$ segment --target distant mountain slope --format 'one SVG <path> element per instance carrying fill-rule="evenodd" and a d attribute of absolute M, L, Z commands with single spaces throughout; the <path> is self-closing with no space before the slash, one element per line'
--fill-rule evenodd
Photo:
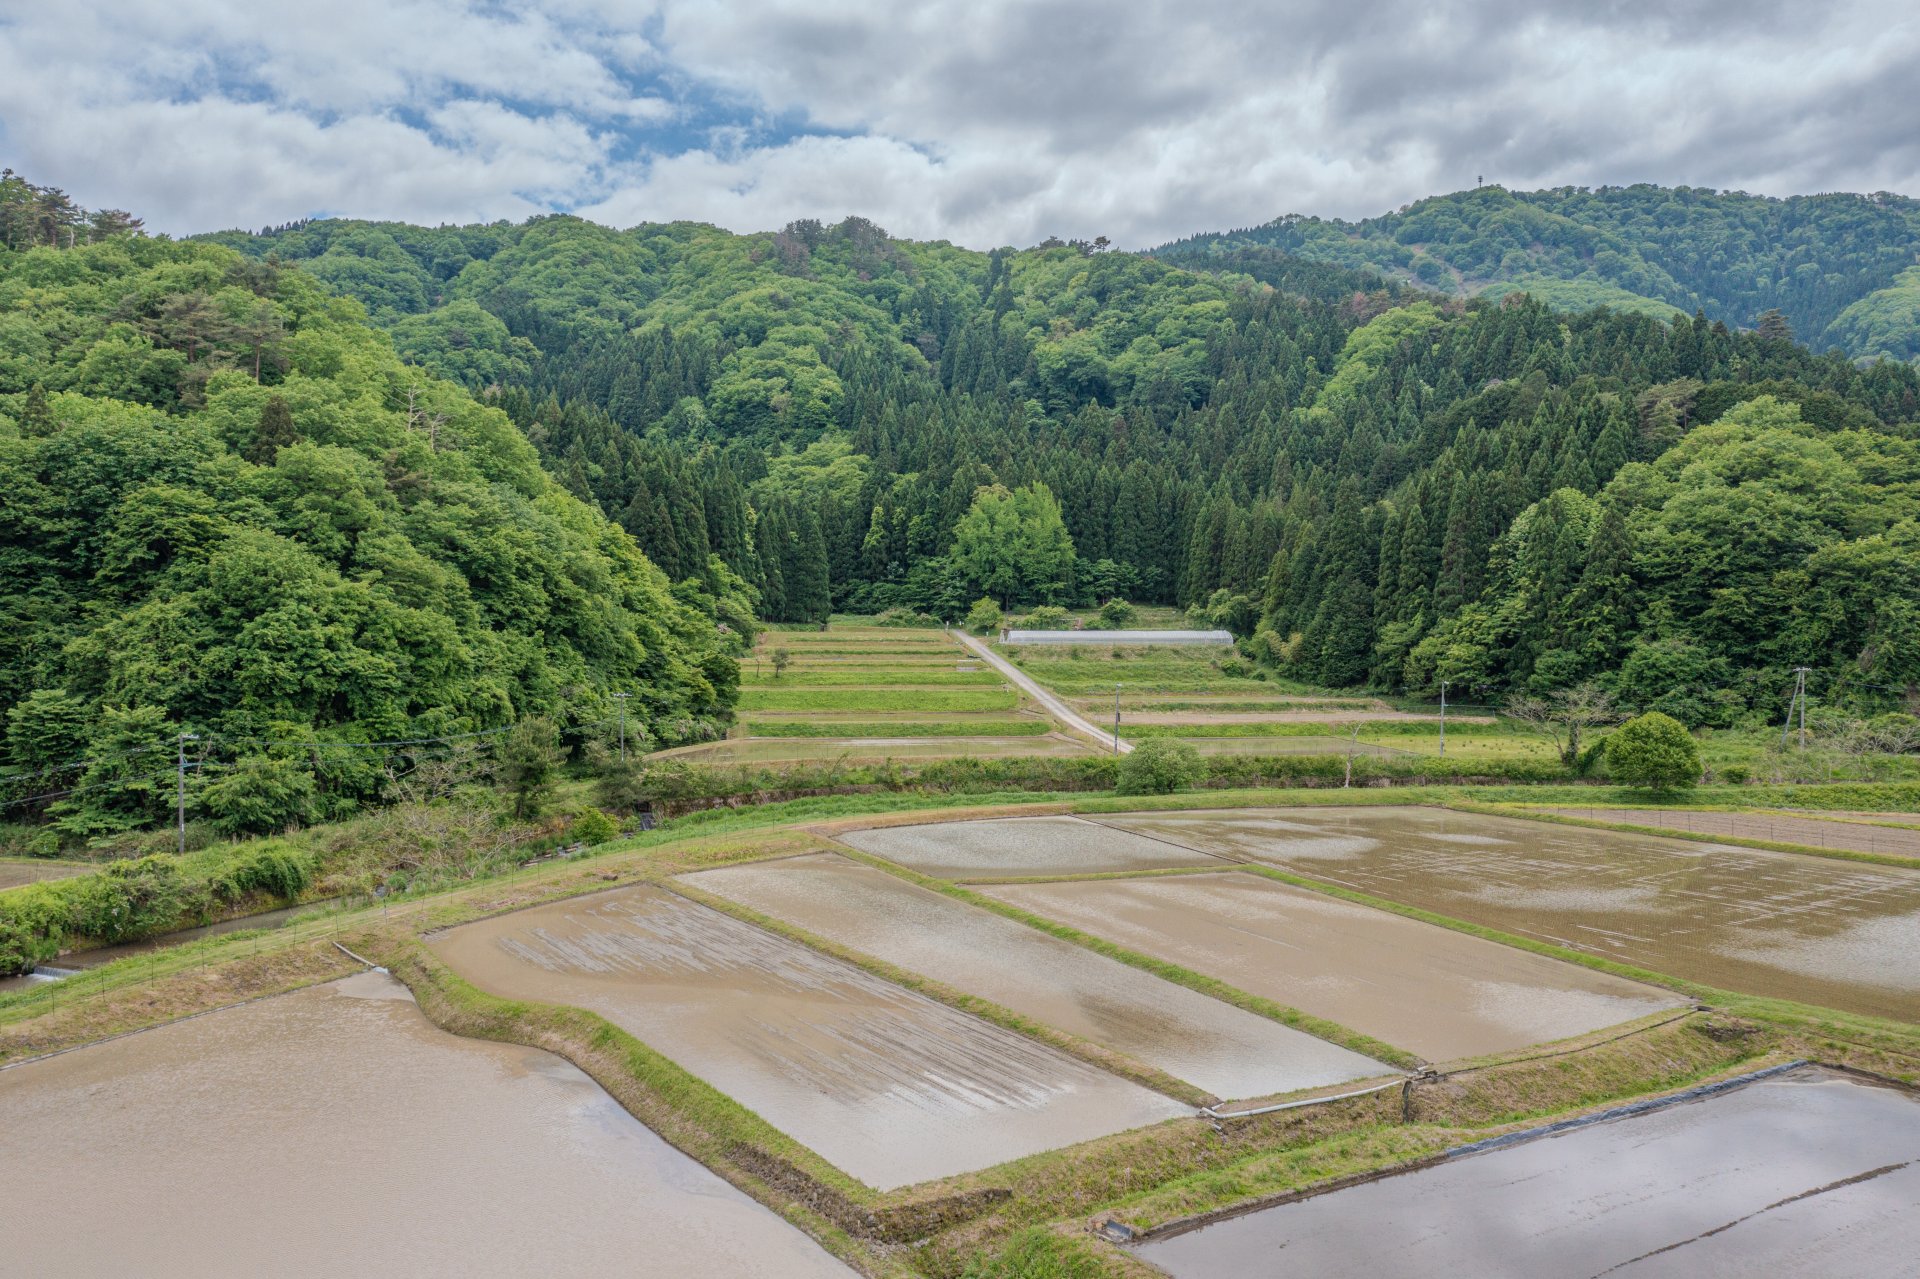
<path fill-rule="evenodd" d="M 1290 215 L 1256 228 L 1193 237 L 1156 249 L 1157 256 L 1184 265 L 1229 267 L 1235 255 L 1256 246 L 1350 268 L 1372 268 L 1397 279 L 1450 293 L 1499 295 L 1521 289 L 1565 311 L 1601 304 L 1664 316 L 1674 308 L 1750 329 L 1769 308 L 1783 313 L 1800 339 L 1817 349 L 1838 346 L 1852 356 L 1920 357 L 1920 270 L 1920 201 L 1893 194 L 1828 194 L 1777 199 L 1732 192 L 1637 185 L 1516 192 L 1493 186 L 1425 199 L 1397 212 L 1356 222 Z"/>

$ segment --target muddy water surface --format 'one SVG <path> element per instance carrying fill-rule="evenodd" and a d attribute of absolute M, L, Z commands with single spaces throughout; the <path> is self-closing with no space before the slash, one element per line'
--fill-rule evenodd
<path fill-rule="evenodd" d="M 1367 1034 L 1436 1062 L 1502 1052 L 1622 1023 L 1683 1002 L 1666 992 L 1409 919 L 1237 872 L 1207 875 L 985 887 L 981 892 Z"/>
<path fill-rule="evenodd" d="M 1187 847 L 1071 817 L 1062 816 L 952 822 L 860 830 L 836 836 L 843 843 L 933 876 L 948 878 L 1071 874 L 1142 870 L 1219 864 L 1218 859 Z"/>
<path fill-rule="evenodd" d="M 1920 871 L 1427 808 L 1382 808 L 1257 810 L 1135 815 L 1111 819 L 1116 826 L 1229 856 L 1271 862 L 1300 874 L 1517 934 L 1547 940 L 1719 987 L 1911 1021 L 1920 1015 Z"/>
<path fill-rule="evenodd" d="M 535 1050 L 456 1038 L 428 1024 L 397 981 L 366 973 L 341 983 L 256 1002 L 0 1072 L 0 1169 L 10 1170 L 1 1204 L 0 1273 L 37 1276 L 697 1274 L 818 1279 L 852 1274 L 807 1237 L 653 1135 L 568 1062 Z"/>
<path fill-rule="evenodd" d="M 880 870 L 829 853 L 705 871 L 685 878 L 698 886 L 843 945 L 987 999 L 1035 1020 L 1130 1055 L 1221 1098 L 1256 1097 L 1389 1073 L 1385 1065 L 984 910 L 903 881 Z"/>
<path fill-rule="evenodd" d="M 1172 1100 L 1084 1065 L 1077 1060 L 661 889 L 639 885 L 454 928 L 432 944 L 462 975 L 501 996 L 583 1007 L 602 1014 L 866 1184 L 885 1189 L 979 1168 L 1191 1112 Z"/>
<path fill-rule="evenodd" d="M 1907 1093 L 1807 1070 L 1724 1094 L 1448 1162 L 1230 1220 L 1143 1246 L 1140 1253 L 1178 1279 L 1260 1279 L 1264 1277 L 1484 1279 L 1489 1276 L 1618 1276 L 1625 1279 L 1767 1276 L 1872 1279 L 1912 1276 L 1920 1246 L 1920 1100 Z"/>

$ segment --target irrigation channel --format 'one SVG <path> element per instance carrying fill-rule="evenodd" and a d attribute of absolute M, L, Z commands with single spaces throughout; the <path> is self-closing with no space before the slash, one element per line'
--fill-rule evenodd
<path fill-rule="evenodd" d="M 278 929 L 304 913 L 325 905 L 319 901 L 219 921 L 212 924 L 176 931 L 134 941 L 68 953 L 28 974 L 0 979 L 0 995 L 71 977 L 117 960 L 183 945 L 206 938 L 255 929 Z"/>

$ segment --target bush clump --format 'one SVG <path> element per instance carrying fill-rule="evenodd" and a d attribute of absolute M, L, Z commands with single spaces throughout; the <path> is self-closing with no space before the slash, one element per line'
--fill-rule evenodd
<path fill-rule="evenodd" d="M 1174 738 L 1152 738 L 1138 744 L 1132 752 L 1122 757 L 1118 770 L 1117 788 L 1120 794 L 1133 795 L 1170 793 L 1196 785 L 1207 777 L 1206 764 L 1190 743 Z"/>
<path fill-rule="evenodd" d="M 1606 739 L 1605 753 L 1610 777 L 1621 784 L 1659 792 L 1693 787 L 1702 777 L 1702 766 L 1696 743 L 1683 725 L 1664 713 L 1653 710 L 1628 721 Z"/>

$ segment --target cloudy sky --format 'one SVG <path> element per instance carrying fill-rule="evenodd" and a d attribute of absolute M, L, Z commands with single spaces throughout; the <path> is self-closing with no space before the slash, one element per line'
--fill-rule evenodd
<path fill-rule="evenodd" d="M 432 0 L 0 0 L 0 161 L 91 206 L 129 207 L 159 230 L 184 233 L 330 214 L 427 222 L 513 219 L 560 208 L 615 225 L 688 217 L 747 231 L 859 212 L 899 234 L 984 246 L 1104 233 L 1126 248 L 1301 212 L 1358 218 L 1485 179 L 1514 187 L 1655 181 L 1784 194 L 1826 190 L 1920 191 L 1920 17 L 1910 0 L 1786 4 L 1778 0 L 1179 0 L 887 0 L 539 0 L 511 4 Z"/>

